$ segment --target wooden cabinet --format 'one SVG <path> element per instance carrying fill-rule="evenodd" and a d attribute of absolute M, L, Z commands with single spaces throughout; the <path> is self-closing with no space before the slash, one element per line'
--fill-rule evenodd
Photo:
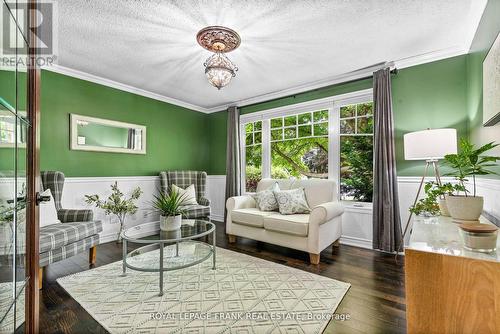
<path fill-rule="evenodd" d="M 408 333 L 442 334 L 447 333 L 500 333 L 500 252 L 485 254 L 468 251 L 463 248 L 459 233 L 458 224 L 453 223 L 450 218 L 440 217 L 432 223 L 421 221 L 415 221 L 409 244 L 405 251 L 405 273 L 407 325 Z M 482 218 L 483 223 L 488 223 Z"/>

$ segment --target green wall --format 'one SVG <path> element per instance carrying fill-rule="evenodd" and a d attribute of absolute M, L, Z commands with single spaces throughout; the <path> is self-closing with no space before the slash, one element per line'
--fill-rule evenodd
<path fill-rule="evenodd" d="M 466 77 L 465 73 L 466 55 L 456 57 L 403 69 L 392 79 L 394 121 L 396 134 L 396 153 L 398 176 L 410 176 L 421 175 L 423 170 L 421 161 L 404 161 L 403 138 L 404 133 L 431 128 L 456 128 L 460 137 L 468 137 L 468 121 L 466 105 Z"/>
<path fill-rule="evenodd" d="M 403 157 L 403 133 L 429 128 L 456 127 L 460 136 L 467 136 L 466 81 L 466 56 L 460 56 L 400 70 L 398 74 L 394 76 L 392 81 L 394 117 L 396 133 L 397 166 L 398 174 L 403 176 L 420 175 L 422 171 L 422 162 L 405 161 Z M 320 89 L 253 105 L 242 107 L 240 112 L 244 114 L 345 93 L 369 88 L 373 85 L 370 79 L 345 84 L 335 85 Z M 226 112 L 210 114 L 210 126 L 211 132 L 210 153 L 217 152 L 217 159 L 210 159 L 209 174 L 225 174 L 225 161 L 224 157 L 226 146 Z"/>
<path fill-rule="evenodd" d="M 42 71 L 41 100 L 41 154 L 40 161 L 42 170 L 54 169 L 63 171 L 67 176 L 110 176 L 157 175 L 159 171 L 169 169 L 205 169 L 209 160 L 207 137 L 207 115 L 181 107 L 78 79 L 47 71 Z M 74 151 L 70 150 L 69 133 L 69 117 L 70 113 L 96 117 L 143 125 L 147 126 L 147 155 L 98 152 Z"/>
<path fill-rule="evenodd" d="M 470 136 L 472 141 L 477 145 L 482 145 L 486 143 L 494 141 L 500 144 L 500 122 L 493 126 L 485 127 L 482 126 L 483 116 L 482 99 L 483 84 L 482 86 L 483 74 L 482 63 L 492 45 L 500 30 L 500 21 L 499 17 L 500 9 L 500 0 L 489 0 L 473 41 L 471 47 L 470 53 L 467 58 L 466 70 L 467 80 L 467 106 L 470 123 Z M 500 147 L 491 153 L 500 156 Z M 500 166 L 495 169 L 500 174 Z M 487 177 L 496 177 L 494 175 Z"/>

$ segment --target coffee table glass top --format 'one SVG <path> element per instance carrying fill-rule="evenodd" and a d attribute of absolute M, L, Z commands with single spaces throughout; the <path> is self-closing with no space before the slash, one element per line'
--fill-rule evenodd
<path fill-rule="evenodd" d="M 131 242 L 147 244 L 163 242 L 168 243 L 198 238 L 212 233 L 215 229 L 215 224 L 205 220 L 183 219 L 182 224 L 180 229 L 173 231 L 164 231 L 160 230 L 158 222 L 145 223 L 126 229 L 122 234 L 124 239 Z"/>

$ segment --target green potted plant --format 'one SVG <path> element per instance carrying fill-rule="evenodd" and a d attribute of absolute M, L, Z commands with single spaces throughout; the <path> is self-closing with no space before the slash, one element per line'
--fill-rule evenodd
<path fill-rule="evenodd" d="M 465 138 L 460 139 L 459 152 L 456 154 L 445 155 L 445 164 L 455 170 L 451 173 L 446 174 L 455 177 L 461 187 L 460 193 L 454 193 L 446 196 L 446 203 L 453 220 L 461 222 L 468 221 L 477 221 L 483 210 L 484 198 L 476 195 L 476 175 L 483 175 L 498 174 L 488 168 L 496 166 L 500 157 L 483 155 L 499 145 L 492 142 L 477 148 Z M 465 190 L 465 183 L 469 181 L 468 177 L 472 177 L 472 192 L 469 196 L 469 192 Z"/>
<path fill-rule="evenodd" d="M 86 203 L 94 205 L 98 208 L 105 210 L 105 214 L 108 215 L 113 214 L 119 219 L 120 227 L 117 241 L 119 244 L 122 240 L 122 234 L 125 224 L 126 216 L 129 214 L 135 214 L 138 208 L 135 203 L 142 194 L 142 190 L 138 187 L 133 190 L 129 198 L 124 198 L 124 194 L 119 189 L 116 181 L 111 187 L 112 191 L 111 195 L 105 200 L 101 200 L 98 194 L 90 195 L 85 195 Z"/>
<path fill-rule="evenodd" d="M 411 212 L 417 216 L 426 217 L 433 217 L 439 215 L 440 209 L 439 205 L 437 201 L 437 195 L 433 188 L 434 186 L 434 182 L 429 182 L 425 184 L 424 189 L 426 196 L 418 201 L 415 205 L 411 206 L 409 210 Z"/>
<path fill-rule="evenodd" d="M 160 191 L 158 195 L 154 195 L 154 199 L 152 205 L 155 210 L 160 213 L 160 229 L 164 231 L 174 231 L 180 229 L 182 220 L 182 215 L 184 211 L 182 207 L 185 201 L 185 196 L 174 190 L 172 190 L 168 193 Z"/>
<path fill-rule="evenodd" d="M 440 212 L 442 216 L 450 216 L 450 214 L 446 202 L 446 197 L 456 194 L 460 192 L 465 192 L 466 190 L 464 186 L 460 184 L 445 183 L 441 185 L 435 182 L 430 182 L 426 184 L 426 194 L 436 199 Z"/>

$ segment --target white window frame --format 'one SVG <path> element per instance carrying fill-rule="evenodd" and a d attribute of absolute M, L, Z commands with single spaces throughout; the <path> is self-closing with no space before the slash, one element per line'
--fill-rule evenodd
<path fill-rule="evenodd" d="M 340 107 L 347 105 L 371 102 L 373 101 L 373 89 L 367 89 L 358 91 L 305 102 L 261 111 L 240 116 L 241 178 L 241 189 L 246 193 L 246 177 L 245 173 L 246 165 L 245 124 L 262 120 L 262 178 L 271 178 L 271 155 L 270 120 L 277 117 L 288 116 L 320 110 L 328 110 L 328 178 L 337 181 L 337 195 L 340 200 Z"/>

